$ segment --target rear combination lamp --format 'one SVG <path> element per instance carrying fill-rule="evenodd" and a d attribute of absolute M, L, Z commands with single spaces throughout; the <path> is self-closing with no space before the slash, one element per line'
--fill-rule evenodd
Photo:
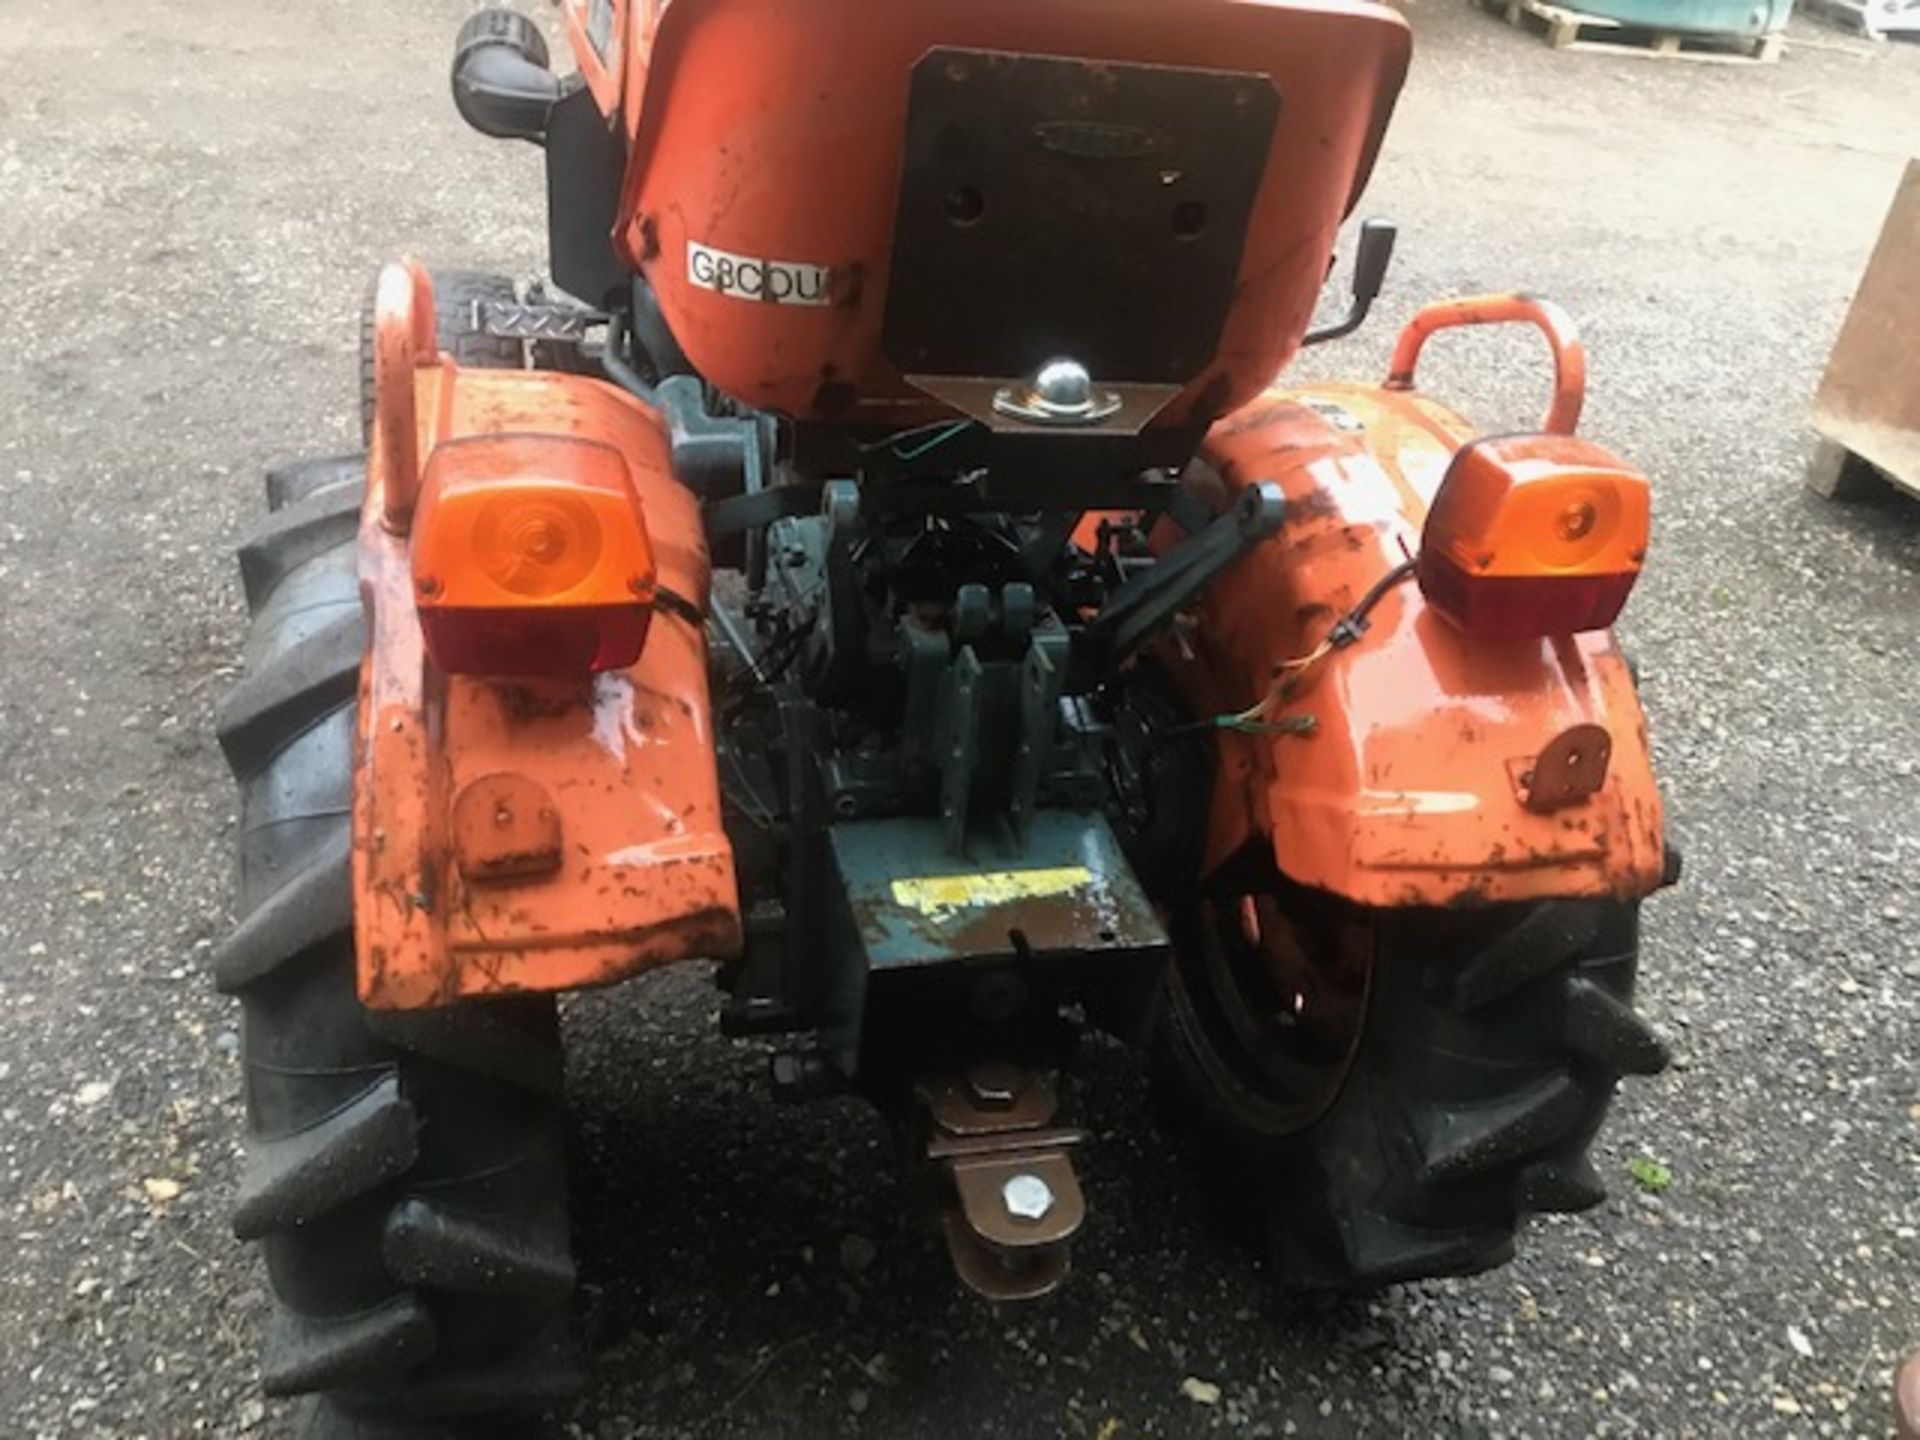
<path fill-rule="evenodd" d="M 1649 537 L 1650 501 L 1647 477 L 1598 446 L 1575 436 L 1532 434 L 1478 440 L 1464 447 L 1453 458 L 1426 521 L 1415 572 L 1424 595 L 1433 607 L 1468 633 L 1496 637 L 1541 637 L 1604 629 L 1616 620 L 1642 568 Z"/>
<path fill-rule="evenodd" d="M 522 677 L 568 676 L 631 666 L 641 654 L 654 607 L 657 574 L 643 515 L 624 456 L 607 445 L 564 437 L 507 434 L 465 438 L 436 446 L 426 466 L 412 532 L 411 566 L 414 596 L 428 652 L 437 666 L 448 673 Z"/>

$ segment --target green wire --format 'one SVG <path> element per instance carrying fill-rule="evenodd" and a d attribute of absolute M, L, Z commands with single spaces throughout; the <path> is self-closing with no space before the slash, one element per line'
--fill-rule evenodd
<path fill-rule="evenodd" d="M 930 452 L 970 427 L 973 422 L 962 419 L 949 425 L 916 447 L 903 451 L 895 446 L 893 453 L 896 459 L 905 462 L 910 462 Z"/>

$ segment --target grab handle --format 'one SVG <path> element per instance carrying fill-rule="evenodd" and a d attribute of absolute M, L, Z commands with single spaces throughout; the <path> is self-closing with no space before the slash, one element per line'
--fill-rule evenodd
<path fill-rule="evenodd" d="M 380 273 L 375 289 L 372 335 L 374 414 L 369 457 L 369 487 L 377 497 L 383 526 L 394 535 L 407 535 L 419 490 L 421 462 L 415 382 L 415 370 L 438 362 L 433 284 L 426 270 L 414 260 L 387 263 Z"/>
<path fill-rule="evenodd" d="M 1541 331 L 1551 348 L 1555 372 L 1552 402 L 1541 430 L 1550 434 L 1573 435 L 1583 407 L 1585 384 L 1585 354 L 1572 318 L 1558 305 L 1522 293 L 1461 298 L 1437 303 L 1419 310 L 1402 331 L 1393 352 L 1386 389 L 1412 391 L 1418 357 L 1427 339 L 1438 330 L 1459 326 L 1529 322 Z"/>

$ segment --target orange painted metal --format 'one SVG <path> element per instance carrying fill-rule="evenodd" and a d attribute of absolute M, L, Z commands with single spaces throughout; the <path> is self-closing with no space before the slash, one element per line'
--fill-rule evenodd
<path fill-rule="evenodd" d="M 541 785 L 514 771 L 477 777 L 462 788 L 451 807 L 452 856 L 463 877 L 474 883 L 544 877 L 559 871 L 564 859 L 560 816 L 552 798 Z"/>
<path fill-rule="evenodd" d="M 1453 299 L 1431 305 L 1417 312 L 1398 337 L 1389 368 L 1387 389 L 1414 390 L 1417 361 L 1426 341 L 1439 330 L 1453 327 L 1525 322 L 1538 328 L 1549 343 L 1554 364 L 1554 388 L 1549 410 L 1541 428 L 1546 434 L 1573 435 L 1584 404 L 1586 373 L 1584 350 L 1571 317 L 1557 304 L 1526 295 L 1506 294 Z"/>
<path fill-rule="evenodd" d="M 369 471 L 380 480 L 369 488 L 382 495 L 381 524 L 392 533 L 406 534 L 419 493 L 421 468 L 418 421 L 414 393 L 417 368 L 435 361 L 437 341 L 430 282 L 424 268 L 412 260 L 384 266 L 376 284 L 373 347 L 373 371 L 376 402 L 374 423 L 370 437 Z"/>
<path fill-rule="evenodd" d="M 912 69 L 931 47 L 942 46 L 1266 74 L 1282 103 L 1215 362 L 1170 400 L 1156 424 L 1211 419 L 1254 397 L 1295 353 L 1318 298 L 1338 225 L 1362 191 L 1409 60 L 1409 27 L 1394 7 L 1371 0 L 996 0 L 809 0 L 673 0 L 627 7 L 628 24 L 653 26 L 652 39 L 630 44 L 621 102 L 633 140 L 617 238 L 630 262 L 645 273 L 682 348 L 707 379 L 756 408 L 856 423 L 903 423 L 946 413 L 907 382 L 882 351 L 882 331 Z M 689 275 L 689 244 L 742 257 L 825 269 L 828 304 L 775 304 L 699 287 Z M 971 295 L 956 303 L 990 306 L 993 295 Z"/>
<path fill-rule="evenodd" d="M 565 20 L 569 43 L 598 108 L 611 122 L 620 126 L 630 144 L 637 134 L 652 58 L 654 39 L 669 0 L 565 0 Z M 595 15 L 601 15 L 607 38 L 604 45 L 595 44 Z"/>
<path fill-rule="evenodd" d="M 1203 714 L 1241 713 L 1261 704 L 1266 719 L 1311 720 L 1311 733 L 1219 733 L 1221 766 L 1209 841 L 1209 869 L 1254 840 L 1271 845 L 1283 873 L 1367 905 L 1445 905 L 1577 895 L 1643 895 L 1659 887 L 1663 863 L 1661 803 L 1652 776 L 1645 723 L 1627 667 L 1609 631 L 1557 638 L 1491 641 L 1467 636 L 1431 609 L 1410 581 L 1386 590 L 1359 641 L 1301 665 L 1370 588 L 1415 553 L 1429 507 L 1455 452 L 1474 435 L 1464 419 L 1421 395 L 1358 384 L 1326 384 L 1294 391 L 1276 389 L 1215 427 L 1204 448 L 1203 497 L 1219 508 L 1244 486 L 1267 480 L 1282 486 L 1289 506 L 1285 525 L 1208 591 L 1186 636 L 1191 658 L 1167 657 L 1193 704 Z M 1528 805 L 1535 759 L 1578 726 L 1601 726 L 1611 743 L 1604 779 L 1590 796 L 1536 809 Z"/>
<path fill-rule="evenodd" d="M 431 292 L 419 271 L 390 266 L 381 281 L 375 354 L 412 358 L 407 384 L 391 362 L 376 372 L 378 412 L 358 549 L 370 640 L 362 674 L 354 810 L 354 873 L 360 997 L 372 1008 L 428 1007 L 488 993 L 555 990 L 613 982 L 670 960 L 732 955 L 741 941 L 733 858 L 721 824 L 702 630 L 680 610 L 658 614 L 636 665 L 570 681 L 514 682 L 441 674 L 426 655 L 414 597 L 408 536 L 388 523 L 408 510 L 398 499 L 418 490 L 420 461 L 459 437 L 531 433 L 590 441 L 619 451 L 647 516 L 661 586 L 704 607 L 710 573 L 696 500 L 670 476 L 663 420 L 639 401 L 601 382 L 559 373 L 461 370 L 433 348 Z"/>
<path fill-rule="evenodd" d="M 581 74 L 601 112 L 610 117 L 620 112 L 625 76 L 622 59 L 628 53 L 627 32 L 633 7 L 628 0 L 566 0 L 564 16 L 568 41 Z M 657 9 L 659 0 L 642 0 L 639 9 L 649 15 Z M 645 47 L 633 46 L 635 52 Z"/>

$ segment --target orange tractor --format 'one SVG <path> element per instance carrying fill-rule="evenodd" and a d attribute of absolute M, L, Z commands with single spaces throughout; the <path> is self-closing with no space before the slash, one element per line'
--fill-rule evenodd
<path fill-rule="evenodd" d="M 1584 386 L 1582 348 L 1560 309 L 1518 294 L 1436 304 L 1408 325 L 1384 382 L 1277 386 L 1299 349 L 1352 331 L 1382 286 L 1394 229 L 1364 225 L 1345 317 L 1313 327 L 1339 228 L 1361 194 L 1409 58 L 1406 22 L 1374 0 L 566 0 L 576 72 L 561 78 L 530 21 L 492 9 L 461 29 L 452 74 L 458 108 L 480 131 L 545 147 L 553 276 L 535 285 L 395 263 L 379 277 L 364 328 L 366 454 L 294 465 L 268 477 L 271 516 L 240 552 L 253 626 L 248 673 L 221 711 L 221 741 L 243 788 L 243 918 L 217 969 L 244 1006 L 249 1150 L 234 1225 L 264 1248 L 276 1304 L 263 1359 L 269 1391 L 306 1394 L 312 1435 L 460 1434 L 553 1403 L 576 1385 L 557 995 L 688 959 L 716 962 L 727 1033 L 772 1038 L 771 1087 L 784 1099 L 852 1090 L 881 1107 L 945 1201 L 944 1238 L 961 1281 L 995 1301 L 1038 1297 L 1059 1285 L 1091 1202 L 1076 1178 L 1070 1056 L 1090 1026 L 1139 1044 L 1202 1184 L 1294 1284 L 1360 1289 L 1501 1264 L 1526 1213 L 1583 1209 L 1604 1193 L 1586 1154 L 1620 1075 L 1659 1071 L 1663 1046 L 1632 1008 L 1640 900 L 1675 878 L 1633 677 L 1610 633 L 1648 546 L 1647 479 L 1575 430 Z M 1520 322 L 1539 329 L 1553 358 L 1552 406 L 1538 433 L 1485 438 L 1415 384 L 1422 345 L 1447 327 Z"/>

